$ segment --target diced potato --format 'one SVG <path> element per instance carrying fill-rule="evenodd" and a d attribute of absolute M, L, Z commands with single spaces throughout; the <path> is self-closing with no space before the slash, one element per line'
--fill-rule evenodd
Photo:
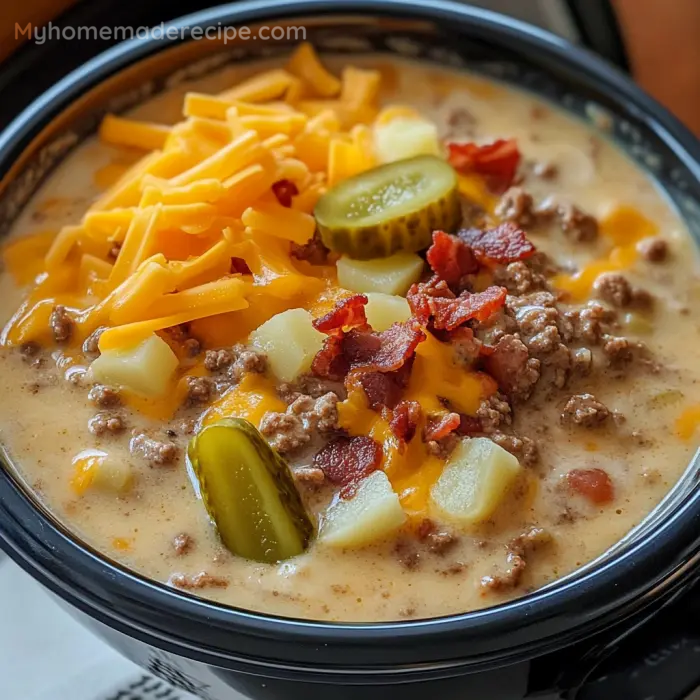
<path fill-rule="evenodd" d="M 407 301 L 404 297 L 376 292 L 367 293 L 368 302 L 365 308 L 367 320 L 373 330 L 380 332 L 385 330 L 395 323 L 406 321 L 411 317 L 411 313 L 409 305 Z"/>
<path fill-rule="evenodd" d="M 108 491 L 119 493 L 127 491 L 130 487 L 133 480 L 133 474 L 131 465 L 123 459 L 118 458 L 111 455 L 108 455 L 94 463 L 94 473 L 91 486 Z"/>
<path fill-rule="evenodd" d="M 419 279 L 422 273 L 424 264 L 423 260 L 415 253 L 400 252 L 389 257 L 363 261 L 341 256 L 337 263 L 338 282 L 344 288 L 360 293 L 377 292 L 390 295 L 405 295 L 411 285 Z"/>
<path fill-rule="evenodd" d="M 448 519 L 467 525 L 477 524 L 489 518 L 504 498 L 521 470 L 521 466 L 514 456 L 487 438 L 463 439 L 453 452 L 436 484 L 432 487 L 431 494 L 432 505 L 440 515 Z"/>
<path fill-rule="evenodd" d="M 354 497 L 349 500 L 338 499 L 331 504 L 325 514 L 320 531 L 319 540 L 332 547 L 347 548 L 359 548 L 387 537 L 403 525 L 407 517 L 400 504 L 398 496 L 393 490 L 385 472 L 377 471 L 360 482 Z"/>
<path fill-rule="evenodd" d="M 326 336 L 315 329 L 312 324 L 312 318 L 309 312 L 297 307 L 275 315 L 252 333 L 250 338 L 253 345 L 267 355 L 268 364 L 272 372 L 280 381 L 290 382 L 302 374 L 309 371 L 314 357 L 321 348 Z"/>
<path fill-rule="evenodd" d="M 79 495 L 83 495 L 89 488 L 114 493 L 124 493 L 130 488 L 133 480 L 132 468 L 130 464 L 122 459 L 116 458 L 101 450 L 90 449 L 80 452 L 73 460 L 74 473 L 71 483 L 72 488 Z"/>
<path fill-rule="evenodd" d="M 440 155 L 442 151 L 438 137 L 437 129 L 434 124 L 421 119 L 406 117 L 398 117 L 385 124 L 376 127 L 374 136 L 375 152 L 379 161 L 385 163 L 409 158 L 420 155 Z"/>
<path fill-rule="evenodd" d="M 124 387 L 142 395 L 154 397 L 163 395 L 167 392 L 173 374 L 179 364 L 177 357 L 166 342 L 155 334 L 131 349 L 108 350 L 102 353 L 90 366 L 90 373 L 93 381 L 105 384 Z"/>

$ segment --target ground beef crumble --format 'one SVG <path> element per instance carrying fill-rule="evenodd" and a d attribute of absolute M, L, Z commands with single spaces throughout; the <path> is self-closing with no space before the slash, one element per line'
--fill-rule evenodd
<path fill-rule="evenodd" d="M 506 288 L 510 294 L 517 295 L 521 295 L 538 290 L 548 289 L 548 284 L 546 278 L 543 274 L 536 272 L 524 261 L 516 261 L 496 270 L 495 275 L 495 283 Z"/>
<path fill-rule="evenodd" d="M 506 572 L 484 576 L 481 580 L 481 586 L 486 589 L 497 592 L 502 592 L 512 590 L 520 584 L 527 566 L 527 560 L 529 555 L 542 547 L 549 545 L 553 540 L 551 534 L 543 528 L 533 527 L 515 538 L 506 547 Z"/>
<path fill-rule="evenodd" d="M 194 546 L 194 539 L 188 534 L 183 532 L 178 534 L 173 538 L 172 545 L 176 555 L 181 556 L 191 551 Z"/>
<path fill-rule="evenodd" d="M 498 431 L 488 436 L 492 441 L 515 456 L 524 466 L 534 466 L 539 460 L 539 450 L 535 441 L 528 437 L 505 433 Z"/>
<path fill-rule="evenodd" d="M 564 314 L 572 326 L 574 339 L 593 345 L 600 344 L 604 335 L 617 325 L 617 314 L 614 310 L 608 309 L 598 302 L 592 301 L 582 308 L 568 311 Z"/>
<path fill-rule="evenodd" d="M 569 398 L 565 406 L 561 415 L 562 422 L 568 423 L 590 428 L 599 426 L 606 422 L 611 414 L 608 408 L 592 395 L 593 394 L 586 394 L 574 395 Z"/>
<path fill-rule="evenodd" d="M 496 207 L 495 214 L 501 219 L 512 222 L 525 229 L 534 226 L 537 222 L 538 217 L 534 207 L 533 197 L 521 187 L 516 186 L 510 188 L 503 194 Z"/>
<path fill-rule="evenodd" d="M 433 553 L 442 556 L 458 543 L 459 539 L 457 536 L 449 532 L 439 529 L 436 523 L 427 518 L 422 520 L 416 532 L 419 541 L 427 545 L 428 549 Z"/>
<path fill-rule="evenodd" d="M 179 450 L 175 443 L 156 440 L 143 433 L 138 433 L 130 439 L 130 451 L 132 455 L 144 459 L 153 465 L 161 466 L 173 464 L 179 456 Z"/>
<path fill-rule="evenodd" d="M 571 203 L 566 202 L 559 204 L 556 208 L 556 213 L 563 232 L 572 240 L 576 242 L 591 242 L 597 239 L 599 230 L 598 220 L 586 213 Z"/>
<path fill-rule="evenodd" d="M 99 412 L 88 421 L 88 428 L 89 432 L 96 436 L 101 436 L 105 434 L 117 434 L 123 432 L 126 427 L 125 421 L 121 415 L 107 412 Z"/>
<path fill-rule="evenodd" d="M 229 584 L 228 578 L 219 576 L 212 575 L 203 571 L 192 576 L 179 573 L 172 574 L 169 580 L 169 584 L 177 588 L 185 590 L 191 590 L 207 588 L 226 588 Z"/>
<path fill-rule="evenodd" d="M 637 249 L 644 259 L 650 262 L 657 263 L 663 262 L 668 258 L 669 252 L 669 247 L 667 241 L 660 237 L 649 237 L 641 240 L 637 245 Z"/>
<path fill-rule="evenodd" d="M 342 385 L 315 377 L 308 374 L 300 376 L 294 383 L 286 383 L 280 384 L 277 388 L 278 394 L 282 400 L 289 404 L 293 403 L 299 397 L 305 395 L 314 398 L 318 398 L 330 392 L 334 393 L 339 396 L 342 389 Z"/>
<path fill-rule="evenodd" d="M 643 309 L 648 309 L 652 307 L 654 303 L 654 297 L 651 293 L 644 289 L 633 287 L 625 277 L 618 273 L 609 272 L 599 275 L 594 284 L 594 290 L 600 298 L 618 308 L 635 307 Z"/>
<path fill-rule="evenodd" d="M 112 387 L 106 385 L 96 384 L 90 390 L 88 394 L 88 399 L 97 406 L 104 408 L 114 407 L 121 404 L 121 398 L 118 390 Z"/>
<path fill-rule="evenodd" d="M 482 431 L 487 434 L 495 432 L 503 425 L 510 425 L 512 421 L 511 408 L 505 396 L 497 392 L 497 393 L 482 401 L 476 415 L 480 422 Z"/>
<path fill-rule="evenodd" d="M 210 378 L 204 377 L 189 376 L 185 378 L 187 390 L 186 401 L 189 405 L 202 405 L 207 403 L 213 398 L 215 391 L 214 385 Z"/>
<path fill-rule="evenodd" d="M 49 324 L 53 334 L 56 343 L 60 344 L 68 342 L 72 336 L 74 328 L 74 322 L 63 305 L 56 305 L 53 309 L 49 318 Z"/>
<path fill-rule="evenodd" d="M 293 453 L 310 442 L 316 432 L 327 433 L 336 429 L 338 417 L 337 408 L 338 397 L 335 393 L 329 392 L 316 399 L 307 395 L 301 395 L 294 399 L 285 412 L 268 412 L 264 415 L 260 424 L 260 431 L 265 436 L 272 447 L 282 454 Z"/>
<path fill-rule="evenodd" d="M 204 361 L 205 368 L 214 373 L 226 372 L 227 379 L 235 383 L 239 382 L 247 373 L 265 373 L 267 366 L 266 356 L 253 348 L 242 344 L 237 344 L 229 349 L 206 350 Z"/>

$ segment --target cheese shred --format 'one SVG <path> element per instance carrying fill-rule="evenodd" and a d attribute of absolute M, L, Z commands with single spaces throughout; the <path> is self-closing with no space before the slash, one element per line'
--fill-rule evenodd
<path fill-rule="evenodd" d="M 100 141 L 117 149 L 148 151 L 93 203 L 80 222 L 62 228 L 39 254 L 44 256 L 42 270 L 32 269 L 36 281 L 22 307 L 3 334 L 3 342 L 13 344 L 46 337 L 47 313 L 56 305 L 64 305 L 75 321 L 74 344 L 99 325 L 107 326 L 100 339 L 101 349 L 128 347 L 170 326 L 216 317 L 235 325 L 236 313 L 248 324 L 252 318 L 264 320 L 299 295 L 319 292 L 319 275 L 291 255 L 291 246 L 307 244 L 316 232 L 312 208 L 330 185 L 375 166 L 370 127 L 378 113 L 379 71 L 346 68 L 338 78 L 325 68 L 311 45 L 304 43 L 293 53 L 286 67 L 260 73 L 216 95 L 191 92 L 184 96 L 183 120 L 171 127 L 108 114 L 98 130 Z M 280 181 L 290 194 L 277 201 L 275 184 Z"/>

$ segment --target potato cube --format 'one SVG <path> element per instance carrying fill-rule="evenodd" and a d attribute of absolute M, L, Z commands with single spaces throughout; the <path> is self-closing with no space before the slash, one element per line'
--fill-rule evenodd
<path fill-rule="evenodd" d="M 410 306 L 404 297 L 376 292 L 366 293 L 368 302 L 365 308 L 367 320 L 373 330 L 380 332 L 385 330 L 395 323 L 407 321 L 411 316 Z"/>
<path fill-rule="evenodd" d="M 390 535 L 403 525 L 407 517 L 384 471 L 376 471 L 361 481 L 353 498 L 346 500 L 339 498 L 330 505 L 324 516 L 318 540 L 332 547 L 345 548 L 359 548 L 380 540 Z"/>
<path fill-rule="evenodd" d="M 401 252 L 388 257 L 362 261 L 342 256 L 337 263 L 338 282 L 341 286 L 358 293 L 377 292 L 392 295 L 405 295 L 411 285 L 419 279 L 422 273 L 424 264 L 423 260 L 415 253 Z"/>
<path fill-rule="evenodd" d="M 312 318 L 309 312 L 300 308 L 285 311 L 274 316 L 255 330 L 250 337 L 252 344 L 267 355 L 268 364 L 273 374 L 282 382 L 291 382 L 300 375 L 309 371 L 314 357 L 321 348 L 326 336 L 315 329 L 312 324 Z"/>
<path fill-rule="evenodd" d="M 376 126 L 374 136 L 375 152 L 380 162 L 385 163 L 409 158 L 420 155 L 440 155 L 442 151 L 438 137 L 436 125 L 421 119 L 406 117 L 397 117 L 384 125 Z"/>
<path fill-rule="evenodd" d="M 166 342 L 158 336 L 154 334 L 133 348 L 108 350 L 102 353 L 90 366 L 90 373 L 93 380 L 100 383 L 127 388 L 142 395 L 154 397 L 161 396 L 167 392 L 172 376 L 179 364 L 177 357 Z"/>
<path fill-rule="evenodd" d="M 431 490 L 432 505 L 441 516 L 465 525 L 473 525 L 487 520 L 495 511 L 506 495 L 521 470 L 521 466 L 514 456 L 487 438 L 463 439 L 450 457 L 440 477 Z"/>
<path fill-rule="evenodd" d="M 133 480 L 133 473 L 131 465 L 122 458 L 118 458 L 111 455 L 107 455 L 95 463 L 92 485 L 100 489 L 116 493 L 123 493 L 129 489 Z"/>

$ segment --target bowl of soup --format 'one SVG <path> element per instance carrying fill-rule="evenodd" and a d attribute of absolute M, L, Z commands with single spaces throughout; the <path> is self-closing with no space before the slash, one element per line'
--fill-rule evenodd
<path fill-rule="evenodd" d="M 226 5 L 176 22 L 171 42 L 145 38 L 114 48 L 72 74 L 23 113 L 2 136 L 0 197 L 3 237 L 0 436 L 3 448 L 0 540 L 7 551 L 110 642 L 154 673 L 204 698 L 224 698 L 232 686 L 253 697 L 377 697 L 388 692 L 526 697 L 533 669 L 547 667 L 547 654 L 577 642 L 599 653 L 571 653 L 569 679 L 544 671 L 545 688 L 585 676 L 621 631 L 646 619 L 695 576 L 697 497 L 693 459 L 700 412 L 697 143 L 673 118 L 606 65 L 541 32 L 488 13 L 449 4 L 341 2 L 329 9 L 307 3 Z"/>

